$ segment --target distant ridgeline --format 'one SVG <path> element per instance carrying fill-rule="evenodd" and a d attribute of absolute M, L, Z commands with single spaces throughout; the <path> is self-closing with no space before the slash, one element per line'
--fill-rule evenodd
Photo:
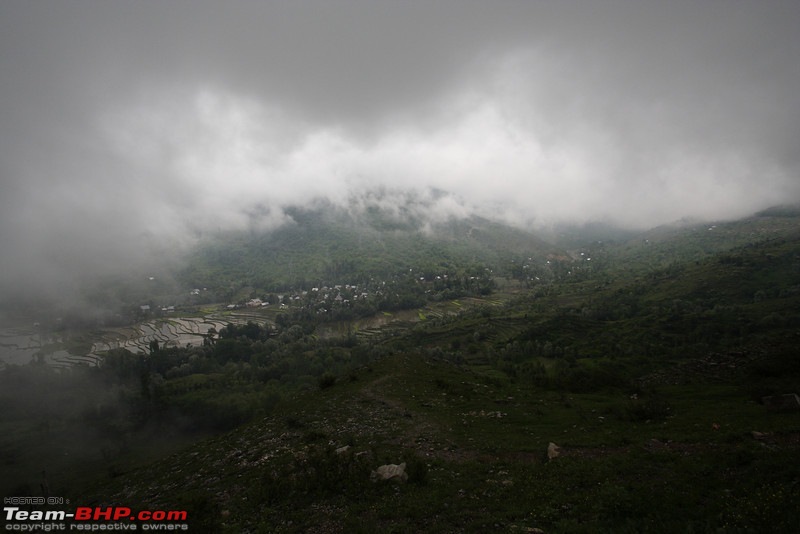
<path fill-rule="evenodd" d="M 755 217 L 792 217 L 796 218 L 800 217 L 800 204 L 790 205 L 773 206 L 757 213 Z"/>

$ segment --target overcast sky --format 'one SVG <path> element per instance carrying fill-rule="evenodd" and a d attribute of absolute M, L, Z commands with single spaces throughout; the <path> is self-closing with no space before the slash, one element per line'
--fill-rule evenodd
<path fill-rule="evenodd" d="M 285 219 L 281 208 L 324 198 L 344 204 L 372 189 L 413 190 L 424 197 L 433 188 L 449 193 L 434 203 L 437 217 L 474 211 L 525 226 L 600 219 L 643 228 L 685 217 L 717 219 L 745 215 L 766 206 L 800 200 L 800 2 L 794 1 L 498 1 L 171 1 L 1 0 L 0 7 L 0 266 L 6 286 L 76 268 L 110 270 L 205 230 L 274 226 Z"/>

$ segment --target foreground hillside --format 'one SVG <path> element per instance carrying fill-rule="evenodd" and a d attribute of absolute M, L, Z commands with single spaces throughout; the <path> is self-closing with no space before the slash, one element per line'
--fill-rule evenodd
<path fill-rule="evenodd" d="M 549 391 L 518 382 L 491 379 L 465 368 L 417 355 L 397 355 L 346 377 L 342 383 L 287 403 L 277 414 L 101 485 L 92 492 L 102 502 L 150 508 L 189 506 L 191 520 L 201 531 L 326 532 L 438 532 L 541 529 L 546 532 L 751 530 L 755 532 L 789 532 L 798 521 L 797 461 L 800 432 L 796 413 L 772 413 L 735 385 L 669 386 L 637 392 L 623 388 L 589 394 Z M 409 479 L 406 484 L 371 483 L 369 473 L 381 464 L 406 462 Z M 548 461 L 547 450 L 550 441 L 560 445 L 560 456 Z"/>

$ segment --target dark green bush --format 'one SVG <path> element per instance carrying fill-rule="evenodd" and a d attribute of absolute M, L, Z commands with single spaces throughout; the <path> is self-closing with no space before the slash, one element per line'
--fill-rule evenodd
<path fill-rule="evenodd" d="M 646 397 L 642 399 L 632 399 L 629 403 L 626 409 L 626 414 L 628 419 L 635 422 L 641 422 L 651 420 L 661 420 L 672 414 L 671 407 L 665 399 L 656 395 Z"/>
<path fill-rule="evenodd" d="M 318 380 L 318 387 L 322 390 L 327 389 L 333 386 L 336 382 L 336 376 L 329 372 L 326 372 L 320 376 Z"/>

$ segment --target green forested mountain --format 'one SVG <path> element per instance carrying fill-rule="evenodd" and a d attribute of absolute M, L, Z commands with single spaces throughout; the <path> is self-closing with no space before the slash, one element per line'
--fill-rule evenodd
<path fill-rule="evenodd" d="M 476 217 L 436 221 L 435 217 L 415 217 L 373 207 L 355 213 L 328 205 L 312 209 L 295 208 L 287 211 L 291 221 L 273 230 L 221 234 L 203 242 L 191 256 L 180 277 L 186 285 L 194 287 L 218 287 L 247 285 L 264 290 L 281 290 L 292 287 L 299 289 L 326 283 L 356 282 L 372 277 L 386 278 L 413 270 L 425 274 L 434 274 L 461 271 L 476 267 L 493 269 L 503 274 L 513 261 L 534 257 L 542 260 L 550 254 L 565 255 L 559 248 L 540 239 L 531 233 Z"/>

